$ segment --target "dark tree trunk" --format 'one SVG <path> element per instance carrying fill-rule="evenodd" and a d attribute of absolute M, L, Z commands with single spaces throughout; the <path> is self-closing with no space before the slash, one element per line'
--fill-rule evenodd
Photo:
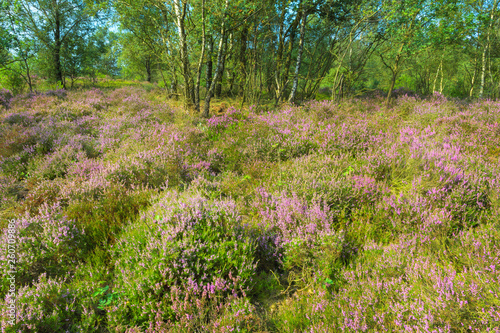
<path fill-rule="evenodd" d="M 215 89 L 216 83 L 218 82 L 219 78 L 222 74 L 222 63 L 225 56 L 225 47 L 226 31 L 225 22 L 223 19 L 221 30 L 221 34 L 218 48 L 217 63 L 216 67 L 215 76 L 212 81 L 210 87 L 207 92 L 205 99 L 203 116 L 207 118 L 209 117 L 210 105 L 211 98 L 213 93 Z M 226 17 L 226 12 L 229 5 L 229 0 L 226 0 L 225 4 L 224 15 L 224 20 Z"/>
<path fill-rule="evenodd" d="M 33 91 L 33 84 L 30 73 L 30 69 L 27 60 L 26 56 L 23 60 L 25 64 L 26 68 L 26 76 L 29 87 L 30 92 L 32 93 Z"/>
<path fill-rule="evenodd" d="M 218 77 L 217 83 L 215 91 L 215 96 L 218 98 L 220 98 L 222 94 L 222 82 L 224 74 L 225 66 L 226 54 L 224 54 L 222 60 L 220 71 L 220 75 Z M 224 43 L 225 45 L 225 40 Z"/>
<path fill-rule="evenodd" d="M 240 75 L 238 86 L 238 92 L 240 96 L 243 96 L 243 100 L 245 99 L 244 94 L 244 89 L 246 81 L 247 58 L 246 54 L 247 50 L 248 30 L 248 26 L 245 25 L 241 33 L 239 58 L 240 66 L 240 70 L 239 72 L 241 76 Z"/>
<path fill-rule="evenodd" d="M 207 62 L 206 67 L 207 65 L 206 72 L 206 85 L 207 93 L 210 88 L 212 82 L 213 74 L 213 64 L 212 57 L 213 55 L 214 41 L 212 37 L 210 37 L 210 41 L 208 44 L 208 49 Z"/>
<path fill-rule="evenodd" d="M 385 107 L 388 108 L 390 104 L 392 98 L 392 94 L 399 71 L 400 61 L 401 61 L 404 44 L 402 44 L 399 49 L 395 60 L 394 67 L 392 68 L 390 67 L 392 72 L 391 81 L 388 93 L 386 99 Z"/>
<path fill-rule="evenodd" d="M 60 14 L 58 10 L 56 10 L 55 15 L 55 24 L 54 39 L 55 41 L 53 57 L 54 64 L 54 68 L 55 80 L 65 88 L 62 71 L 61 60 L 61 54 L 60 56 L 62 44 L 61 35 L 61 21 Z"/>
<path fill-rule="evenodd" d="M 151 83 L 152 79 L 151 61 L 149 57 L 147 59 L 146 57 L 145 64 L 147 76 L 147 82 Z"/>

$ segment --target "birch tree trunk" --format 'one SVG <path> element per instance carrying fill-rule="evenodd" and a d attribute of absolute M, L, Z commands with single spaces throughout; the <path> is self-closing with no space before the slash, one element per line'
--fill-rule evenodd
<path fill-rule="evenodd" d="M 298 86 L 299 71 L 301 65 L 304 46 L 305 32 L 307 16 L 306 10 L 303 7 L 302 12 L 302 20 L 300 30 L 299 46 L 298 51 L 296 66 L 294 75 L 294 79 L 291 91 L 288 100 L 289 103 L 292 104 L 294 103 Z"/>
<path fill-rule="evenodd" d="M 486 43 L 483 49 L 482 57 L 481 76 L 481 80 L 479 94 L 479 98 L 483 97 L 484 91 L 485 82 L 486 68 L 486 56 L 487 52 L 491 45 L 490 44 L 490 37 L 493 25 L 495 15 L 496 8 L 498 5 L 498 0 L 495 0 L 491 8 L 490 15 L 490 19 L 488 27 L 486 33 L 487 34 Z"/>
<path fill-rule="evenodd" d="M 61 62 L 61 50 L 62 46 L 61 33 L 61 19 L 60 15 L 59 8 L 57 1 L 53 1 L 53 5 L 55 9 L 54 18 L 55 23 L 54 32 L 54 41 L 53 58 L 56 82 L 60 83 L 65 89 L 65 84 L 63 78 Z"/>
<path fill-rule="evenodd" d="M 469 93 L 469 97 L 471 97 L 472 99 L 474 87 L 475 81 L 477 70 L 477 55 L 474 60 L 474 72 L 471 78 L 471 87 Z"/>
<path fill-rule="evenodd" d="M 176 19 L 176 25 L 178 29 L 178 33 L 180 42 L 180 54 L 182 66 L 182 72 L 184 79 L 184 94 L 186 106 L 188 107 L 194 104 L 194 94 L 192 90 L 191 79 L 192 81 L 190 69 L 187 40 L 185 28 L 185 20 L 187 9 L 187 3 L 180 0 L 174 0 L 174 7 Z"/>
<path fill-rule="evenodd" d="M 484 91 L 485 80 L 486 64 L 486 54 L 489 42 L 489 32 L 488 34 L 488 41 L 484 48 L 483 47 L 482 57 L 481 72 L 480 87 L 478 97 L 481 98 L 483 97 Z"/>
<path fill-rule="evenodd" d="M 441 71 L 442 71 L 443 57 L 441 59 L 440 65 L 438 67 L 433 84 L 432 92 L 434 93 L 436 90 L 436 88 L 437 80 Z M 444 57 L 444 54 L 443 55 Z M 442 79 L 442 76 L 441 77 Z"/>
<path fill-rule="evenodd" d="M 200 111 L 200 88 L 201 74 L 203 62 L 205 51 L 205 16 L 205 0 L 202 0 L 202 14 L 201 12 L 202 18 L 202 47 L 197 70 L 197 77 L 195 91 L 195 108 L 197 113 L 201 112 Z"/>
<path fill-rule="evenodd" d="M 227 11 L 229 4 L 229 0 L 226 0 L 225 5 L 224 12 L 224 16 L 221 27 L 221 34 L 219 42 L 217 60 L 215 75 L 211 83 L 206 95 L 204 103 L 204 109 L 203 116 L 207 119 L 209 116 L 210 106 L 210 102 L 214 91 L 217 84 L 222 71 L 222 66 L 224 55 L 224 51 L 226 35 L 226 22 L 225 22 L 227 15 Z"/>

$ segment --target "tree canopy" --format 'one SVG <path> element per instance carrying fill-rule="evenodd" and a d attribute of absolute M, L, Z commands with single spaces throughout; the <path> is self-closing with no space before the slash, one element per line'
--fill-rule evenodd
<path fill-rule="evenodd" d="M 3 0 L 0 5 L 0 84 L 17 91 L 36 88 L 36 77 L 69 89 L 79 79 L 106 76 L 147 81 L 164 87 L 169 95 L 182 96 L 187 106 L 200 110 L 203 103 L 208 109 L 211 97 L 239 97 L 246 101 L 298 102 L 319 96 L 333 98 L 360 95 L 379 90 L 386 94 L 389 104 L 394 89 L 403 87 L 423 96 L 437 91 L 446 95 L 464 98 L 484 97 L 497 98 L 500 92 L 499 7 L 499 0 L 410 0 L 360 0 L 262 0 L 229 1 L 223 0 L 114 0 L 107 2 L 80 0 Z"/>

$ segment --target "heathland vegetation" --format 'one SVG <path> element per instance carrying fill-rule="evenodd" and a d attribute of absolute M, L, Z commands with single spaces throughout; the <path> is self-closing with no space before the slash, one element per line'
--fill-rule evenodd
<path fill-rule="evenodd" d="M 299 107 L 285 106 L 269 113 L 254 105 L 242 110 L 231 106 L 224 114 L 205 119 L 164 102 L 164 91 L 127 87 L 109 90 L 57 91 L 12 97 L 0 113 L 0 216 L 4 229 L 2 244 L 8 244 L 7 221 L 15 220 L 17 236 L 17 321 L 10 331 L 35 332 L 165 332 L 169 331 L 256 332 L 417 331 L 480 332 L 499 330 L 500 322 L 500 191 L 500 103 L 491 101 L 465 103 L 436 94 L 428 99 L 400 96 L 392 107 L 385 109 L 383 97 L 335 101 L 310 101 Z M 5 275 L 2 281 L 2 327 L 8 327 L 9 281 Z M 6 253 L 2 253 L 3 270 L 8 271 Z"/>
<path fill-rule="evenodd" d="M 4 332 L 500 332 L 500 136 L 498 0 L 486 1 L 370 1 L 300 0 L 296 1 L 118 0 L 108 2 L 69 0 L 0 1 L 0 237 L 1 251 L 0 320 Z"/>

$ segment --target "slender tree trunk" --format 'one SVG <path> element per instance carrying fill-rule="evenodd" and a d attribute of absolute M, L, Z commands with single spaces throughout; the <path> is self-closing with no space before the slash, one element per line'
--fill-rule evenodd
<path fill-rule="evenodd" d="M 444 86 L 443 88 L 443 83 L 444 73 L 442 69 L 441 70 L 440 88 L 440 90 L 439 91 L 441 95 L 443 92 Z"/>
<path fill-rule="evenodd" d="M 226 59 L 226 52 L 224 52 L 222 59 L 221 67 L 220 70 L 221 72 L 217 79 L 218 80 L 213 79 L 216 81 L 215 96 L 219 99 L 222 94 L 222 82 L 225 69 Z M 226 46 L 226 41 L 224 41 L 224 49 Z"/>
<path fill-rule="evenodd" d="M 438 67 L 433 84 L 432 92 L 434 93 L 436 90 L 437 79 L 438 79 L 441 69 L 442 71 L 443 56 L 441 59 L 440 65 Z"/>
<path fill-rule="evenodd" d="M 337 93 L 337 87 L 339 87 L 338 79 L 340 70 L 342 65 L 342 62 L 346 53 L 344 53 L 344 55 L 339 62 L 339 64 L 337 67 L 337 68 L 334 79 L 334 84 L 332 88 L 332 92 L 331 97 L 332 100 L 338 100 L 339 93 Z"/>
<path fill-rule="evenodd" d="M 212 82 L 213 76 L 213 61 L 212 59 L 213 55 L 214 41 L 212 35 L 208 44 L 208 53 L 206 67 L 206 89 L 207 93 L 210 88 Z"/>
<path fill-rule="evenodd" d="M 248 27 L 249 26 L 245 25 L 241 33 L 240 43 L 239 60 L 239 69 L 240 76 L 238 82 L 238 93 L 242 98 L 244 104 L 245 98 L 245 85 L 247 78 L 246 79 L 247 69 L 247 54 L 246 56 L 247 48 L 248 31 Z"/>
<path fill-rule="evenodd" d="M 491 63 L 491 47 L 489 48 L 488 59 L 488 71 L 490 79 L 490 84 L 492 88 L 492 90 L 491 95 L 492 93 L 492 98 L 496 97 L 495 96 L 494 88 L 493 88 L 495 84 L 494 83 L 494 79 L 492 74 Z"/>
<path fill-rule="evenodd" d="M 177 96 L 177 86 L 178 88 L 177 76 L 175 68 L 177 67 L 173 66 L 172 67 L 172 73 L 171 88 L 170 86 L 171 93 Z"/>
<path fill-rule="evenodd" d="M 54 41 L 55 41 L 53 53 L 54 69 L 56 82 L 60 83 L 65 89 L 62 71 L 61 61 L 61 57 L 60 55 L 62 46 L 61 33 L 61 19 L 59 10 L 57 2 L 53 1 L 54 5 L 56 6 L 55 15 L 54 19 L 55 19 Z"/>
<path fill-rule="evenodd" d="M 338 82 L 338 95 L 339 99 L 342 99 L 344 96 L 344 88 L 343 90 L 344 84 L 344 80 L 345 76 L 346 75 L 342 74 L 339 81 Z"/>
<path fill-rule="evenodd" d="M 285 92 L 288 84 L 291 65 L 292 65 L 293 57 L 293 51 L 297 32 L 297 28 L 300 21 L 300 19 L 296 19 L 292 24 L 290 28 L 290 37 L 288 43 L 288 47 L 287 56 L 283 68 L 284 66 L 284 71 L 282 81 L 282 93 L 280 97 L 280 102 Z"/>
<path fill-rule="evenodd" d="M 386 99 L 386 103 L 385 104 L 386 108 L 389 106 L 392 98 L 392 92 L 394 89 L 395 83 L 397 76 L 397 72 L 393 70 L 392 74 L 390 86 L 388 92 Z"/>
<path fill-rule="evenodd" d="M 398 51 L 395 61 L 394 67 L 389 67 L 391 70 L 392 74 L 391 81 L 388 93 L 386 99 L 385 107 L 388 108 L 390 104 L 392 96 L 392 91 L 393 91 L 399 70 L 400 61 L 402 56 L 402 52 L 404 45 L 404 43 L 402 43 Z"/>
<path fill-rule="evenodd" d="M 33 85 L 30 73 L 30 69 L 28 64 L 27 59 L 25 56 L 23 60 L 24 61 L 26 68 L 26 75 L 27 81 L 29 88 L 29 89 L 32 94 L 33 90 Z"/>
<path fill-rule="evenodd" d="M 284 83 L 282 80 L 282 73 L 281 75 L 283 65 L 282 63 L 284 48 L 284 24 L 285 10 L 284 8 L 280 16 L 278 36 L 278 46 L 276 56 L 275 80 L 276 85 L 275 100 L 275 106 L 278 106 L 280 100 L 283 93 L 283 89 Z"/>
<path fill-rule="evenodd" d="M 147 82 L 151 83 L 152 79 L 151 62 L 150 57 L 147 57 L 145 61 L 145 64 L 147 76 Z"/>
<path fill-rule="evenodd" d="M 194 93 L 192 89 L 190 67 L 188 51 L 187 38 L 185 28 L 185 19 L 187 8 L 187 3 L 184 3 L 180 0 L 174 0 L 174 7 L 176 18 L 176 25 L 177 25 L 180 43 L 180 54 L 182 66 L 182 72 L 184 79 L 184 94 L 186 106 L 189 108 L 194 102 Z"/>
<path fill-rule="evenodd" d="M 294 103 L 298 87 L 299 72 L 302 60 L 302 56 L 304 47 L 305 31 L 306 27 L 307 15 L 305 8 L 302 11 L 302 19 L 300 31 L 299 46 L 298 50 L 297 61 L 294 75 L 294 79 L 291 91 L 288 100 L 288 102 L 292 104 Z"/>
<path fill-rule="evenodd" d="M 250 80 L 250 86 L 248 91 L 251 95 L 250 102 L 254 103 L 256 101 L 258 102 L 260 97 L 257 93 L 258 79 L 257 80 L 258 72 L 258 46 L 261 46 L 258 42 L 258 24 L 256 21 L 254 24 L 253 39 L 252 43 L 253 47 L 252 56 L 252 64 L 250 74 L 251 75 Z"/>
<path fill-rule="evenodd" d="M 473 93 L 475 81 L 477 70 L 477 55 L 474 60 L 474 72 L 471 79 L 471 87 L 469 93 L 469 97 L 473 98 Z"/>
<path fill-rule="evenodd" d="M 227 9 L 229 5 L 229 0 L 226 0 L 224 11 L 224 15 L 221 28 L 221 33 L 218 50 L 217 61 L 215 76 L 212 81 L 210 87 L 207 92 L 205 99 L 203 116 L 207 118 L 209 117 L 210 105 L 211 98 L 214 91 L 216 85 L 221 74 L 222 64 L 223 59 L 224 55 L 224 50 L 226 33 L 226 29 L 225 22 L 227 14 Z"/>
<path fill-rule="evenodd" d="M 282 100 L 287 88 L 289 77 L 289 72 L 292 62 L 292 56 L 298 26 L 302 17 L 300 13 L 297 14 L 293 22 L 292 22 L 285 33 L 284 26 L 285 15 L 288 10 L 284 9 L 280 19 L 280 31 L 278 37 L 278 50 L 276 60 L 275 82 L 276 86 L 275 97 L 275 106 L 279 105 Z M 285 43 L 286 36 L 289 35 L 287 43 Z"/>
<path fill-rule="evenodd" d="M 486 70 L 486 55 L 487 51 L 490 47 L 490 36 L 493 25 L 493 24 L 496 8 L 498 5 L 498 0 L 495 0 L 492 6 L 490 13 L 490 21 L 486 32 L 487 36 L 487 40 L 483 50 L 482 57 L 481 78 L 479 97 L 482 98 L 484 93 L 485 80 Z"/>
<path fill-rule="evenodd" d="M 203 61 L 205 53 L 205 48 L 206 38 L 205 33 L 206 35 L 205 28 L 205 0 L 202 0 L 202 35 L 202 45 L 197 71 L 197 75 L 195 91 L 195 109 L 198 114 L 200 111 L 200 86 L 201 76 Z"/>
<path fill-rule="evenodd" d="M 486 44 L 483 50 L 482 55 L 481 74 L 480 84 L 479 95 L 478 97 L 481 98 L 483 97 L 484 91 L 485 80 L 486 66 L 486 54 L 488 46 L 488 44 Z M 489 35 L 488 38 L 489 40 Z"/>

